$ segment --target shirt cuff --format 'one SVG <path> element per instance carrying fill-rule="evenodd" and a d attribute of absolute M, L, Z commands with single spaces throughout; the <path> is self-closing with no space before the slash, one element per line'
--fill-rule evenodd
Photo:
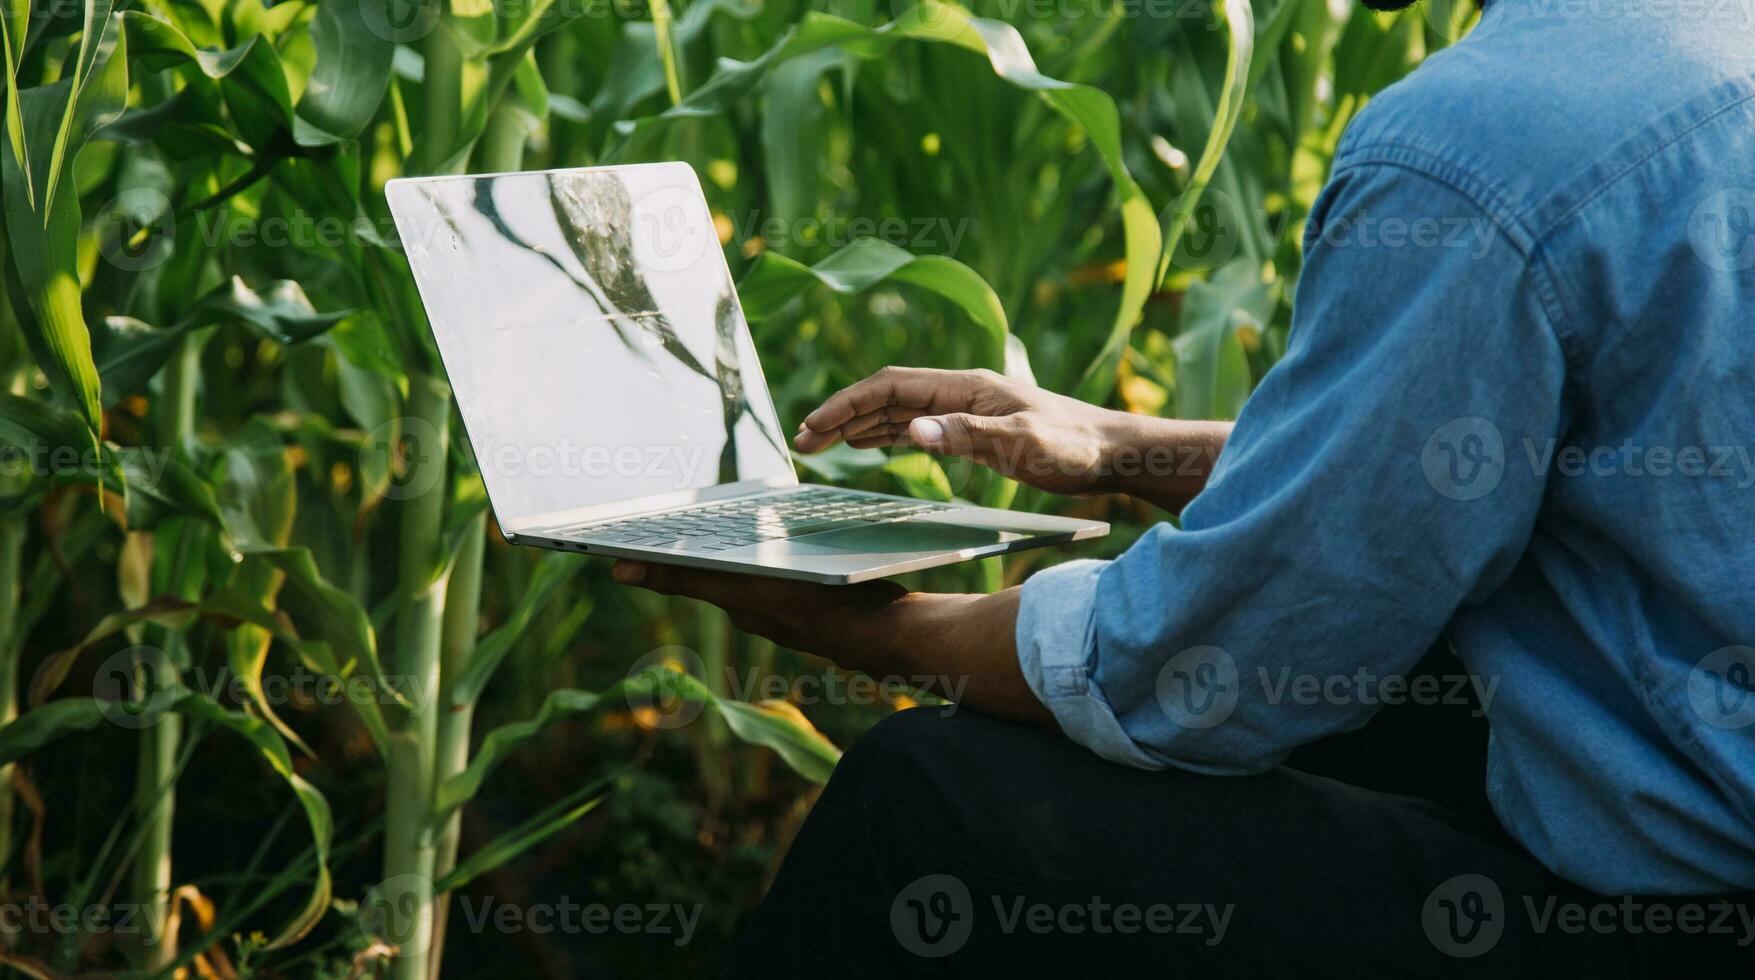
<path fill-rule="evenodd" d="M 1097 582 L 1109 561 L 1078 560 L 1051 567 L 1030 577 L 1022 587 L 1015 636 L 1022 671 L 1033 693 L 1049 708 L 1068 737 L 1110 761 L 1143 769 L 1163 769 L 1166 764 L 1145 752 L 1125 731 L 1091 676 L 1096 653 L 1095 612 Z"/>

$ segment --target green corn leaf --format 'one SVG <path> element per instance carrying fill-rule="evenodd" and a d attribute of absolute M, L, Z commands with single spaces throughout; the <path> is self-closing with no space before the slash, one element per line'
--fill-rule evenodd
<path fill-rule="evenodd" d="M 7 725 L 0 727 L 0 765 L 11 764 L 72 733 L 93 730 L 106 720 L 105 707 L 92 698 L 65 698 L 32 708 Z"/>
<path fill-rule="evenodd" d="M 195 302 L 183 319 L 168 328 L 156 328 L 131 317 L 111 316 L 104 320 L 94 339 L 94 359 L 110 400 L 141 392 L 176 351 L 187 333 L 217 323 L 238 322 L 277 344 L 297 344 L 320 336 L 353 314 L 351 310 L 320 313 L 314 309 L 297 282 L 286 280 L 273 281 L 260 293 L 235 276 Z"/>
<path fill-rule="evenodd" d="M 153 14 L 141 11 L 125 10 L 116 15 L 128 36 L 129 54 L 149 70 L 161 70 L 187 63 L 192 64 L 209 79 L 225 78 L 242 63 L 252 47 L 263 39 L 258 35 L 251 36 L 243 43 L 234 48 L 218 51 L 201 49 L 176 25 Z"/>
<path fill-rule="evenodd" d="M 1184 300 L 1181 328 L 1173 342 L 1176 363 L 1175 413 L 1180 418 L 1235 418 L 1251 388 L 1251 376 L 1238 331 L 1245 328 L 1261 333 L 1279 300 L 1275 286 L 1263 283 L 1252 261 L 1239 258 L 1221 268 L 1209 281 L 1192 282 Z"/>
<path fill-rule="evenodd" d="M 1245 103 L 1255 39 L 1253 13 L 1248 0 L 1221 0 L 1220 6 L 1230 41 L 1227 51 L 1225 78 L 1208 138 L 1186 188 L 1170 206 L 1163 219 L 1163 242 L 1155 252 L 1155 264 L 1146 282 L 1135 284 L 1134 247 L 1129 247 L 1128 283 L 1124 283 L 1124 298 L 1137 288 L 1141 308 L 1151 289 L 1167 277 L 1172 258 L 1209 182 L 1217 169 Z M 1125 325 L 1118 320 L 1098 356 L 1087 369 L 1075 391 L 1079 398 L 1097 403 L 1106 400 L 1114 385 L 1117 368 L 1138 315 Z M 1147 223 L 1137 218 L 1127 237 L 1146 233 Z M 1124 202 L 1124 223 L 1127 206 L 1143 204 L 1143 196 L 1140 202 Z M 1155 233 L 1161 222 L 1153 220 L 1149 225 Z M 1132 299 L 1123 299 L 1124 309 Z"/>
<path fill-rule="evenodd" d="M 180 687 L 157 693 L 146 701 L 146 710 L 171 712 L 222 727 L 246 739 L 294 793 L 304 813 L 315 844 L 317 859 L 311 899 L 270 942 L 272 948 L 284 947 L 303 937 L 324 916 L 332 896 L 332 883 L 327 861 L 334 827 L 330 808 L 322 793 L 294 772 L 290 755 L 283 741 L 266 722 L 246 714 L 227 710 L 204 695 Z M 40 705 L 0 729 L 0 765 L 11 764 L 68 735 L 95 729 L 122 709 L 90 698 L 66 698 Z"/>
<path fill-rule="evenodd" d="M 1225 78 L 1206 143 L 1187 188 L 1172 205 L 1166 225 L 1164 244 L 1160 257 L 1157 279 L 1160 283 L 1167 277 L 1171 261 L 1202 194 L 1217 169 L 1244 107 L 1254 43 L 1253 16 L 1247 0 L 1223 0 L 1222 7 L 1231 42 L 1228 49 Z"/>
<path fill-rule="evenodd" d="M 6 5 L 0 13 L 0 47 L 4 47 L 5 94 L 4 125 L 10 150 L 16 160 L 29 161 L 28 137 L 22 116 L 17 85 L 18 59 L 22 51 L 29 24 L 30 4 L 16 0 L 0 0 Z M 35 194 L 28 171 L 22 173 L 26 205 L 34 209 Z"/>
<path fill-rule="evenodd" d="M 126 28 L 131 54 L 145 66 L 160 69 L 182 64 L 191 64 L 209 79 L 227 81 L 218 91 L 245 141 L 259 150 L 271 146 L 277 133 L 295 129 L 294 105 L 279 51 L 260 34 L 253 34 L 243 43 L 226 51 L 200 48 L 177 25 L 146 12 L 124 11 L 117 18 Z M 314 145 L 336 142 L 334 137 L 319 133 Z M 314 135 L 316 131 L 308 124 L 297 132 Z M 319 12 L 319 23 L 327 18 Z"/>
<path fill-rule="evenodd" d="M 103 400 L 111 404 L 130 395 L 145 391 L 153 377 L 178 350 L 187 331 L 178 326 L 159 328 L 133 317 L 113 315 L 104 318 L 94 331 L 92 344 L 94 364 L 103 383 Z"/>
<path fill-rule="evenodd" d="M 126 38 L 110 16 L 109 3 L 87 3 L 83 31 L 72 74 L 53 84 L 19 91 L 9 83 L 7 125 L 12 134 L 0 159 L 0 179 L 7 216 L 6 228 L 17 273 L 35 315 L 26 336 L 34 356 L 57 390 L 75 404 L 89 432 L 87 444 L 96 447 L 101 415 L 101 383 L 92 357 L 90 334 L 83 315 L 78 259 L 81 210 L 69 174 L 91 134 L 118 115 L 126 104 L 128 83 Z"/>
<path fill-rule="evenodd" d="M 517 604 L 505 622 L 478 642 L 463 675 L 453 684 L 446 702 L 455 709 L 474 704 L 513 647 L 522 637 L 534 618 L 583 565 L 583 561 L 575 555 L 553 552 L 544 555 L 538 562 L 531 580 L 519 594 Z"/>
<path fill-rule="evenodd" d="M 719 697 L 698 679 L 682 672 L 666 671 L 662 680 L 680 696 L 703 701 L 717 709 L 734 735 L 745 741 L 772 749 L 799 774 L 819 783 L 826 782 L 842 754 L 830 741 L 814 728 L 790 702 L 752 704 Z"/>
<path fill-rule="evenodd" d="M 363 14 L 362 0 L 325 0 L 318 5 L 310 29 L 317 59 L 296 110 L 294 132 L 297 143 L 307 146 L 321 146 L 356 137 L 373 118 L 388 89 L 394 45 L 369 26 Z"/>
<path fill-rule="evenodd" d="M 554 834 L 568 827 L 597 807 L 608 795 L 604 792 L 614 779 L 613 775 L 600 778 L 569 794 L 512 829 L 479 848 L 442 878 L 435 887 L 435 891 L 442 894 L 462 888 L 481 876 L 502 866 Z"/>
<path fill-rule="evenodd" d="M 58 473 L 62 468 L 55 458 L 56 453 L 81 452 L 89 443 L 89 436 L 82 420 L 70 411 L 43 401 L 0 390 L 0 447 L 24 460 L 45 462 Z"/>
<path fill-rule="evenodd" d="M 333 832 L 333 820 L 330 806 L 322 793 L 295 772 L 290 753 L 279 735 L 263 720 L 240 712 L 230 711 L 203 695 L 186 691 L 173 709 L 184 715 L 224 727 L 249 741 L 294 793 L 306 818 L 316 850 L 316 867 L 311 896 L 300 910 L 267 944 L 270 949 L 286 948 L 305 937 L 327 912 L 332 896 L 332 881 L 329 866 L 329 854 Z"/>
<path fill-rule="evenodd" d="M 315 338 L 348 317 L 353 311 L 317 312 L 299 284 L 290 280 L 276 280 L 260 292 L 247 285 L 241 277 L 233 276 L 229 282 L 201 299 L 181 324 L 185 329 L 233 320 L 244 324 L 266 338 L 282 344 L 294 344 Z"/>
<path fill-rule="evenodd" d="M 666 85 L 653 24 L 648 21 L 634 21 L 624 25 L 616 39 L 603 82 L 592 95 L 588 107 L 590 118 L 612 120 L 624 118 L 635 105 L 664 91 Z M 689 4 L 675 23 L 672 33 L 678 51 L 687 53 L 706 35 L 715 17 L 721 13 L 737 20 L 748 21 L 760 15 L 762 7 L 747 0 L 697 0 Z"/>
<path fill-rule="evenodd" d="M 405 693 L 388 682 L 376 647 L 376 635 L 366 611 L 353 596 L 329 583 L 321 574 L 308 547 L 244 547 L 243 556 L 261 558 L 287 575 L 278 603 L 299 630 L 298 648 L 302 656 L 320 673 L 344 679 L 362 673 L 385 697 L 406 707 L 410 703 Z M 349 698 L 349 702 L 382 753 L 387 743 L 387 729 L 380 705 L 372 698 Z M 437 693 L 416 691 L 417 696 Z"/>
<path fill-rule="evenodd" d="M 112 59 L 123 63 L 121 89 L 114 111 L 118 112 L 126 99 L 126 50 L 116 51 L 120 36 L 114 31 L 112 18 L 113 4 L 107 0 L 89 0 L 81 5 L 83 15 L 78 53 L 69 77 L 70 97 L 65 101 L 60 122 L 56 128 L 47 166 L 41 174 L 45 182 L 42 198 L 52 208 L 64 171 L 70 169 L 72 160 L 77 156 L 86 135 L 82 107 L 88 84 L 96 75 L 100 89 L 106 84 L 101 79 L 104 64 Z M 116 53 L 122 54 L 118 60 L 111 57 Z"/>
<path fill-rule="evenodd" d="M 33 465 L 48 468 L 34 475 L 60 482 L 101 486 L 107 493 L 126 494 L 126 517 L 129 528 L 148 528 L 171 516 L 192 516 L 219 525 L 220 515 L 209 488 L 181 454 L 162 449 L 92 445 L 82 419 L 67 410 L 30 398 L 0 391 L 0 448 Z"/>
<path fill-rule="evenodd" d="M 826 450 L 810 454 L 794 454 L 794 461 L 804 469 L 834 483 L 846 483 L 866 474 L 883 469 L 887 464 L 890 457 L 880 449 L 855 449 L 840 441 Z"/>
<path fill-rule="evenodd" d="M 152 623 L 170 630 L 183 630 L 199 616 L 222 628 L 228 628 L 246 621 L 270 632 L 280 632 L 281 626 L 268 611 L 239 600 L 237 596 L 227 593 L 197 602 L 170 595 L 161 595 L 140 606 L 111 613 L 103 617 L 74 645 L 44 658 L 33 677 L 28 691 L 27 702 L 34 705 L 45 703 L 64 681 L 78 657 L 93 646 L 142 623 Z"/>
<path fill-rule="evenodd" d="M 260 419 L 254 419 L 233 435 L 223 453 L 217 498 L 227 526 L 237 534 L 243 529 L 252 540 L 273 547 L 285 547 L 290 539 L 297 505 L 297 483 L 287 448 L 273 429 Z M 273 640 L 281 630 L 246 621 L 222 636 L 228 664 L 263 717 L 290 743 L 310 757 L 314 753 L 277 714 L 264 688 L 263 677 Z M 272 618 L 270 611 L 284 581 L 284 573 L 264 560 L 252 556 L 235 566 L 226 587 L 254 616 Z"/>
<path fill-rule="evenodd" d="M 787 764 L 807 778 L 824 783 L 840 758 L 840 751 L 789 704 L 750 704 L 719 697 L 699 680 L 679 670 L 655 666 L 599 692 L 565 689 L 550 692 L 534 717 L 489 731 L 467 768 L 438 787 L 434 811 L 440 822 L 477 795 L 491 772 L 515 750 L 559 717 L 593 711 L 606 704 L 626 704 L 629 697 L 645 700 L 666 696 L 700 702 L 718 711 L 734 735 L 745 741 L 773 749 Z"/>
<path fill-rule="evenodd" d="M 888 457 L 882 468 L 904 487 L 908 495 L 928 500 L 949 501 L 954 496 L 951 481 L 938 461 L 925 452 L 911 452 Z"/>
<path fill-rule="evenodd" d="M 494 110 L 522 75 L 520 100 L 528 110 L 534 99 L 527 58 L 537 42 L 572 22 L 584 12 L 579 4 L 540 0 L 530 14 L 502 41 L 485 48 L 472 41 L 470 30 L 454 25 L 455 15 L 442 20 L 439 29 L 448 31 L 465 53 L 479 56 L 485 50 L 485 79 L 471 87 L 459 117 L 461 121 L 454 142 L 435 157 L 428 146 L 416 146 L 413 160 L 435 159 L 435 165 L 428 169 L 435 173 L 453 173 L 462 172 L 476 143 L 481 137 Z"/>
<path fill-rule="evenodd" d="M 864 25 L 835 16 L 808 10 L 801 21 L 758 58 L 748 62 L 722 61 L 719 69 L 703 84 L 688 94 L 680 103 L 654 116 L 618 120 L 613 128 L 625 139 L 605 157 L 612 162 L 624 159 L 638 159 L 653 144 L 658 133 L 676 120 L 714 114 L 722 110 L 760 81 L 770 69 L 787 61 L 829 48 L 864 41 L 868 46 L 859 53 L 877 54 L 877 32 Z"/>
<path fill-rule="evenodd" d="M 175 517 L 196 517 L 217 528 L 223 522 L 210 487 L 180 450 L 142 447 L 106 447 L 105 456 L 122 476 L 114 478 L 107 469 L 105 487 L 113 493 L 127 488 L 126 505 L 127 526 L 132 529 L 148 529 Z"/>
<path fill-rule="evenodd" d="M 957 304 L 982 331 L 982 366 L 997 370 L 1004 369 L 1009 332 L 1006 315 L 996 294 L 976 272 L 956 260 L 940 256 L 917 256 L 878 238 L 859 239 L 810 267 L 777 253 L 763 252 L 737 285 L 746 318 L 754 322 L 773 316 L 805 288 L 819 283 L 840 294 L 858 294 L 883 281 L 904 282 L 931 291 Z"/>
<path fill-rule="evenodd" d="M 439 786 L 435 798 L 434 812 L 436 820 L 440 822 L 477 795 L 488 777 L 511 753 L 560 717 L 594 711 L 607 700 L 619 698 L 628 682 L 620 682 L 602 693 L 573 689 L 562 689 L 550 692 L 545 698 L 534 716 L 523 721 L 506 724 L 488 732 L 466 768 Z"/>
<path fill-rule="evenodd" d="M 768 76 L 763 85 L 765 100 L 761 134 L 769 198 L 776 218 L 785 223 L 812 216 L 820 187 L 825 136 L 826 112 L 819 89 L 824 74 L 839 67 L 850 72 L 851 56 L 844 51 L 828 50 L 816 52 L 780 66 Z"/>
<path fill-rule="evenodd" d="M 1084 129 L 1116 187 L 1127 265 L 1121 297 L 1108 338 L 1080 385 L 1080 396 L 1101 402 L 1113 385 L 1115 365 L 1157 279 L 1161 229 L 1148 200 L 1127 169 L 1122 149 L 1119 113 L 1112 98 L 1099 89 L 1046 77 L 1037 68 L 1021 36 L 1009 23 L 972 16 L 968 11 L 932 0 L 925 0 L 878 29 L 812 11 L 765 53 L 751 62 L 725 62 L 715 75 L 675 106 L 655 116 L 617 122 L 615 129 L 625 140 L 607 156 L 611 159 L 638 158 L 650 149 L 664 123 L 718 112 L 781 64 L 831 48 L 841 48 L 860 57 L 880 57 L 890 44 L 905 39 L 948 44 L 985 56 L 996 75 L 1014 85 L 1037 93 L 1048 105 Z M 1227 0 L 1227 9 L 1240 8 L 1247 24 L 1247 0 Z M 1250 32 L 1232 50 L 1247 49 Z M 1238 74 L 1247 70 L 1247 53 Z M 1003 342 L 998 365 L 1003 366 Z"/>

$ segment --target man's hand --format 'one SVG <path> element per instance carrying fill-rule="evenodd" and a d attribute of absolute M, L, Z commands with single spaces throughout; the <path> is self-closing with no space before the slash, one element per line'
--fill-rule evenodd
<path fill-rule="evenodd" d="M 904 614 L 897 609 L 918 597 L 894 582 L 879 581 L 849 586 L 832 586 L 775 578 L 624 560 L 617 561 L 612 572 L 617 581 L 665 594 L 690 596 L 724 608 L 738 629 L 766 637 L 786 647 L 823 656 L 849 668 L 875 673 L 884 671 L 892 657 L 891 645 Z"/>
<path fill-rule="evenodd" d="M 844 667 L 878 677 L 900 677 L 934 694 L 959 697 L 960 702 L 997 716 L 1053 724 L 1052 715 L 1028 688 L 1017 660 L 1015 637 L 1018 597 L 1016 588 L 991 595 L 914 594 L 889 581 L 836 586 L 624 560 L 614 566 L 615 580 L 666 594 L 697 598 L 726 609 L 737 628 L 766 637 L 785 647 L 823 656 Z"/>
<path fill-rule="evenodd" d="M 855 448 L 913 444 L 932 452 L 966 457 L 1037 488 L 1056 493 L 1084 493 L 1096 490 L 1104 412 L 1084 403 L 983 370 L 961 371 L 893 367 L 884 369 L 831 396 L 804 420 L 794 442 L 800 452 L 817 452 L 842 439 Z"/>
<path fill-rule="evenodd" d="M 835 394 L 804 419 L 794 441 L 799 451 L 812 454 L 843 440 L 855 448 L 913 444 L 933 453 L 966 457 L 1037 489 L 1064 494 L 1127 492 L 1176 512 L 1200 490 L 1229 432 L 1230 423 L 1169 420 L 1103 409 L 983 370 L 963 371 L 892 367 L 884 369 Z"/>

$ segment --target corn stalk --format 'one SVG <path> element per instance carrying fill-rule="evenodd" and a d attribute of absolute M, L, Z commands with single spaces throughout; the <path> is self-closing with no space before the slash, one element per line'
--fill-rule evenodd
<path fill-rule="evenodd" d="M 457 552 L 447 596 L 441 639 L 441 662 L 442 680 L 437 738 L 435 785 L 439 785 L 463 772 L 468 766 L 475 702 L 453 705 L 449 696 L 452 683 L 464 673 L 474 653 L 478 626 L 485 544 L 485 515 L 472 518 Z M 441 879 L 455 869 L 461 837 L 461 809 L 445 818 L 439 833 L 435 863 L 435 879 Z M 439 978 L 449 909 L 449 893 L 439 896 L 433 924 L 432 950 L 429 971 L 433 980 Z"/>
<path fill-rule="evenodd" d="M 20 581 L 23 545 L 26 534 L 25 516 L 19 512 L 8 512 L 0 516 L 0 727 L 11 723 L 18 715 L 18 682 L 22 637 L 16 635 L 20 596 Z M 13 792 L 13 770 L 11 764 L 0 768 L 0 866 L 8 866 L 13 846 L 15 802 Z"/>
<path fill-rule="evenodd" d="M 139 744 L 135 788 L 135 811 L 142 823 L 141 842 L 131 871 L 134 894 L 144 913 L 142 968 L 153 971 L 164 969 L 178 958 L 177 935 L 166 929 L 172 884 L 172 842 L 176 801 L 175 788 L 182 742 L 182 717 L 167 712 L 157 723 L 143 730 Z M 200 348 L 196 336 L 185 336 L 163 371 L 163 395 L 158 407 L 158 440 L 164 450 L 180 454 L 193 438 Z M 172 676 L 143 677 L 148 684 L 162 685 L 179 683 L 174 668 L 187 644 L 182 631 L 155 626 L 150 633 L 166 655 L 142 669 L 150 671 L 170 670 Z M 180 524 L 156 539 L 156 546 L 175 548 L 179 556 L 171 572 L 171 588 L 179 587 L 188 526 Z"/>
<path fill-rule="evenodd" d="M 388 974 L 395 980 L 430 980 L 438 959 L 433 948 L 436 928 L 439 834 L 434 805 L 439 761 L 443 647 L 449 569 L 441 560 L 451 402 L 449 388 L 435 375 L 411 371 L 403 414 L 404 432 L 438 445 L 416 445 L 407 458 L 406 485 L 428 489 L 402 502 L 399 535 L 399 590 L 406 602 L 395 623 L 395 648 L 389 670 L 394 683 L 414 695 L 409 707 L 390 709 L 386 755 L 386 814 L 382 919 L 388 937 L 399 947 Z M 424 39 L 423 103 L 425 119 L 421 156 L 413 164 L 423 173 L 447 170 L 463 118 L 465 60 L 443 0 L 432 0 L 441 11 L 434 29 Z"/>
<path fill-rule="evenodd" d="M 401 503 L 398 587 L 406 602 L 395 623 L 395 646 L 389 670 L 392 681 L 410 702 L 388 712 L 384 877 L 387 890 L 383 915 L 389 936 L 401 946 L 389 974 L 396 980 L 427 980 L 431 930 L 434 920 L 437 842 L 433 811 L 440 708 L 441 649 L 447 577 L 440 559 L 451 398 L 449 388 L 439 379 L 420 373 L 409 377 L 410 392 L 404 408 L 404 427 L 422 440 L 408 455 L 406 481 L 426 490 Z"/>
<path fill-rule="evenodd" d="M 23 546 L 28 533 L 25 508 L 13 504 L 0 513 L 0 729 L 16 719 L 19 712 L 19 660 L 22 655 L 23 639 L 20 622 L 21 578 L 23 571 Z M 16 803 L 13 790 L 13 766 L 0 766 L 0 868 L 10 868 L 15 834 Z M 9 303 L 0 302 L 0 332 L 4 333 L 4 343 L 11 345 L 18 343 L 20 330 Z M 6 384 L 0 386 L 7 393 L 17 394 L 25 379 L 18 363 L 5 369 Z M 0 493 L 8 497 L 21 491 L 26 480 L 21 476 L 0 475 Z M 0 276 L 4 275 L 7 259 L 5 241 L 0 240 Z"/>
<path fill-rule="evenodd" d="M 435 755 L 435 788 L 463 772 L 469 761 L 475 702 L 453 705 L 448 697 L 453 684 L 466 670 L 474 654 L 478 629 L 485 548 L 485 514 L 470 517 L 455 555 L 446 598 L 441 639 L 440 707 Z M 486 172 L 509 172 L 521 169 L 526 134 L 524 121 L 511 105 L 500 105 L 492 110 L 477 153 L 478 168 Z M 461 808 L 440 820 L 435 860 L 435 882 L 455 870 L 461 835 Z M 449 907 L 449 893 L 438 896 L 433 918 L 429 975 L 434 980 L 440 975 Z"/>

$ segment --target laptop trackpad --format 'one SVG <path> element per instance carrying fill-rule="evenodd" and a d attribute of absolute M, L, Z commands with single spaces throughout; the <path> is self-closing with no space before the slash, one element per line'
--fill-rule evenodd
<path fill-rule="evenodd" d="M 817 533 L 787 540 L 787 551 L 794 554 L 849 553 L 880 553 L 884 554 L 959 551 L 982 548 L 1017 540 L 1030 536 L 1012 531 L 952 524 L 918 522 L 903 520 Z"/>

